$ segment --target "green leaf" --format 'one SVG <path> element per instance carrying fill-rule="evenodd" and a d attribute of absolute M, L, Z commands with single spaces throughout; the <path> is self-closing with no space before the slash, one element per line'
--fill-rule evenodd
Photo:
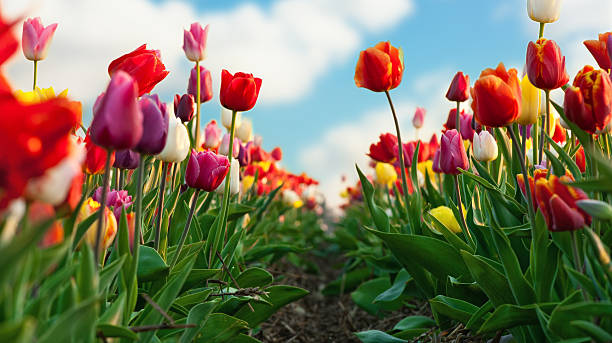
<path fill-rule="evenodd" d="M 612 316 L 612 304 L 608 303 L 586 302 L 582 302 L 567 304 L 563 303 L 559 304 L 551 314 L 549 325 L 549 329 L 560 337 L 565 339 L 572 338 L 583 337 L 584 335 L 583 331 L 579 328 L 572 325 L 568 325 L 571 321 L 582 320 L 591 321 L 593 317 L 608 317 Z"/>
<path fill-rule="evenodd" d="M 247 306 L 243 306 L 235 315 L 235 317 L 242 319 L 248 323 L 249 327 L 253 328 L 269 318 L 273 314 L 282 307 L 303 297 L 309 293 L 308 291 L 297 287 L 282 285 L 277 285 L 266 288 L 265 291 L 269 293 L 267 300 L 273 305 L 271 306 L 266 304 L 256 303 L 252 304 L 254 311 L 253 311 Z"/>
<path fill-rule="evenodd" d="M 461 251 L 461 255 L 471 274 L 474 279 L 489 298 L 495 306 L 499 306 L 515 302 L 512 292 L 505 276 L 501 273 L 482 257 L 477 255 L 472 255 L 465 251 Z"/>
<path fill-rule="evenodd" d="M 552 292 L 557 273 L 557 268 L 559 252 L 556 246 L 550 241 L 547 226 L 541 211 L 537 211 L 536 216 L 536 223 L 532 238 L 530 262 L 531 271 L 537 302 L 544 302 L 552 300 Z"/>
<path fill-rule="evenodd" d="M 387 302 L 383 301 L 374 302 L 377 296 L 386 290 L 391 286 L 387 276 L 377 278 L 367 281 L 358 287 L 351 295 L 352 300 L 360 307 L 370 314 L 380 316 L 384 310 L 391 311 L 398 310 L 402 305 L 401 299 L 395 299 L 397 300 Z"/>
<path fill-rule="evenodd" d="M 127 327 L 114 325 L 105 323 L 101 324 L 97 324 L 96 331 L 102 333 L 104 337 L 109 338 L 116 337 L 125 338 L 133 340 L 138 340 L 138 335 Z"/>
<path fill-rule="evenodd" d="M 0 342 L 26 343 L 30 343 L 34 341 L 33 336 L 35 332 L 35 327 L 36 323 L 34 318 L 29 317 L 22 320 L 18 322 L 14 321 L 5 321 L 0 324 Z"/>
<path fill-rule="evenodd" d="M 377 229 L 384 232 L 389 232 L 390 228 L 389 219 L 386 213 L 379 207 L 375 203 L 373 197 L 374 193 L 374 189 L 372 185 L 365 175 L 364 175 L 356 164 L 356 167 L 361 183 L 363 195 L 365 201 L 370 211 L 371 216 Z"/>
<path fill-rule="evenodd" d="M 89 328 L 92 324 L 92 312 L 98 304 L 99 299 L 95 296 L 80 303 L 75 307 L 61 314 L 53 324 L 48 328 L 45 331 L 37 342 L 42 343 L 70 342 L 77 332 L 85 328 Z M 95 311 L 93 319 L 95 322 Z"/>
<path fill-rule="evenodd" d="M 338 279 L 333 281 L 326 285 L 324 289 L 322 290 L 322 294 L 327 296 L 334 295 L 338 295 L 345 292 L 350 292 L 357 288 L 360 284 L 366 280 L 371 276 L 371 272 L 369 268 L 359 268 L 348 272 L 341 275 Z"/>
<path fill-rule="evenodd" d="M 538 306 L 542 306 L 545 310 L 550 311 L 554 308 L 555 304 L 543 304 L 541 305 L 533 304 L 522 306 L 508 304 L 504 304 L 496 308 L 492 315 L 485 321 L 478 331 L 478 333 L 494 332 L 494 331 L 507 329 L 523 325 L 535 325 L 539 324 L 536 310 Z"/>
<path fill-rule="evenodd" d="M 228 210 L 228 221 L 235 220 L 247 214 L 252 212 L 258 208 L 239 203 L 230 203 Z M 208 213 L 217 216 L 220 208 L 215 208 L 208 211 Z"/>
<path fill-rule="evenodd" d="M 463 323 L 467 323 L 472 316 L 479 308 L 476 306 L 465 301 L 448 297 L 441 295 L 439 295 L 434 298 L 429 300 L 431 307 L 433 312 L 438 315 L 440 314 L 445 316 L 459 321 Z"/>
<path fill-rule="evenodd" d="M 598 342 L 612 342 L 612 334 L 611 334 L 592 322 L 583 320 L 575 320 L 570 322 L 570 325 L 576 327 L 589 336 Z"/>
<path fill-rule="evenodd" d="M 72 249 L 74 250 L 79 244 L 80 243 L 82 238 L 86 232 L 92 225 L 97 219 L 99 215 L 98 211 L 95 211 L 94 213 L 89 216 L 84 220 L 77 225 L 77 230 L 75 235 L 73 241 Z M 95 229 L 97 228 L 93 228 L 91 229 Z"/>
<path fill-rule="evenodd" d="M 407 283 L 412 279 L 408 272 L 403 268 L 396 277 L 392 286 L 380 294 L 374 299 L 374 303 L 382 301 L 387 301 L 385 302 L 393 301 L 399 298 L 402 294 L 405 288 Z"/>
<path fill-rule="evenodd" d="M 201 343 L 228 343 L 233 342 L 233 339 L 242 333 L 247 331 L 249 327 L 245 321 L 236 318 L 222 313 L 214 313 L 209 316 L 204 325 L 200 331 L 201 335 L 196 342 Z"/>
<path fill-rule="evenodd" d="M 139 282 L 155 281 L 168 275 L 170 267 L 167 265 L 155 249 L 144 245 L 140 247 L 140 253 L 138 263 L 137 275 Z"/>
<path fill-rule="evenodd" d="M 410 316 L 403 319 L 394 326 L 393 330 L 404 330 L 420 328 L 430 328 L 436 325 L 435 321 L 428 317 L 422 316 Z"/>
<path fill-rule="evenodd" d="M 400 339 L 381 331 L 375 330 L 369 330 L 365 331 L 353 333 L 364 343 L 396 343 L 409 342 L 406 340 Z"/>
<path fill-rule="evenodd" d="M 299 247 L 295 245 L 288 244 L 282 243 L 277 244 L 263 244 L 255 247 L 245 253 L 244 257 L 245 261 L 249 262 L 251 261 L 260 260 L 266 256 L 271 254 L 275 254 L 297 253 L 306 251 L 307 249 Z"/>
<path fill-rule="evenodd" d="M 553 147 L 565 164 L 570 171 L 575 180 L 581 180 L 582 176 L 580 170 L 575 162 L 562 147 L 561 147 L 551 138 L 547 135 L 545 135 L 546 138 L 552 147 Z"/>
<path fill-rule="evenodd" d="M 264 287 L 272 283 L 274 278 L 273 278 L 272 274 L 261 268 L 253 267 L 242 272 L 236 279 L 237 283 L 241 288 L 256 287 Z"/>
<path fill-rule="evenodd" d="M 187 343 L 192 342 L 195 337 L 204 325 L 205 325 L 206 319 L 210 314 L 216 305 L 216 303 L 212 302 L 208 302 L 206 303 L 202 303 L 195 306 L 190 310 L 188 315 L 186 324 L 195 324 L 196 327 L 184 329 L 186 330 L 183 333 L 180 338 L 179 343 Z"/>
<path fill-rule="evenodd" d="M 105 266 L 100 272 L 99 290 L 102 291 L 108 287 L 117 274 L 118 274 L 127 257 L 123 256 L 120 258 Z"/>

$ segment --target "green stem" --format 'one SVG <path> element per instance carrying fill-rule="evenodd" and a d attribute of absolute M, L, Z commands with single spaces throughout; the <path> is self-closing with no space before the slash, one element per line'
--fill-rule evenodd
<path fill-rule="evenodd" d="M 119 189 L 123 189 L 124 185 L 124 183 L 125 173 L 123 169 L 119 169 L 118 167 L 117 171 L 119 175 L 118 188 Z"/>
<path fill-rule="evenodd" d="M 454 185 L 455 183 L 456 198 L 459 211 L 460 215 L 460 223 L 469 241 L 471 246 L 476 250 L 476 244 L 473 236 L 465 220 L 464 213 L 463 214 L 462 196 L 460 188 L 459 183 L 458 175 L 453 175 Z"/>
<path fill-rule="evenodd" d="M 537 117 L 536 116 L 536 121 L 533 125 L 532 140 L 532 158 L 533 164 L 534 166 L 539 163 L 538 162 L 538 156 L 539 138 L 540 120 L 539 113 Z"/>
<path fill-rule="evenodd" d="M 200 145 L 200 118 L 201 96 L 201 75 L 199 67 L 199 61 L 196 61 L 197 84 L 196 82 L 197 88 L 196 93 L 197 97 L 196 102 L 197 102 L 196 113 L 196 136 L 194 142 L 195 140 L 195 148 L 198 149 Z"/>
<path fill-rule="evenodd" d="M 582 266 L 580 259 L 577 242 L 576 231 L 574 230 L 575 231 L 571 231 L 572 253 L 573 253 L 574 265 L 575 269 L 580 273 L 583 273 Z M 581 289 L 582 294 L 585 301 L 587 300 L 587 296 L 585 290 L 580 286 L 578 287 Z"/>
<path fill-rule="evenodd" d="M 136 200 L 136 217 L 133 247 L 132 251 L 136 251 L 137 246 L 140 242 L 142 235 L 142 230 L 141 232 L 142 224 L 142 202 L 143 192 L 142 188 L 144 169 L 144 156 L 141 156 L 139 160 L 139 164 L 137 168 L 137 177 Z"/>
<path fill-rule="evenodd" d="M 189 213 L 185 227 L 179 241 L 179 244 L 176 251 L 171 264 L 171 269 L 177 264 L 180 253 L 183 247 L 188 233 L 195 209 L 197 205 L 197 200 L 199 195 L 200 189 L 196 189 L 193 197 Z"/>
<path fill-rule="evenodd" d="M 404 161 L 403 158 L 403 147 L 398 119 L 396 113 L 392 100 L 388 91 L 385 91 L 392 113 L 396 130 L 397 137 L 398 141 L 398 155 L 401 173 L 402 181 L 402 188 L 404 195 L 406 209 L 409 205 L 409 197 L 407 185 L 407 180 Z"/>
<path fill-rule="evenodd" d="M 34 92 L 36 90 L 37 78 L 37 60 L 35 60 L 33 61 L 34 65 L 33 82 L 33 88 Z"/>
<path fill-rule="evenodd" d="M 456 129 L 460 136 L 461 133 L 460 130 L 460 103 L 461 102 L 457 101 L 456 112 Z"/>
<path fill-rule="evenodd" d="M 102 192 L 100 202 L 100 207 L 98 215 L 98 223 L 97 227 L 95 244 L 94 249 L 94 254 L 95 258 L 94 261 L 99 261 L 100 250 L 100 246 L 102 238 L 103 232 L 102 232 L 105 216 L 104 216 L 106 205 L 107 190 L 109 186 L 110 176 L 110 162 L 112 150 L 108 149 L 106 159 L 104 176 L 102 188 Z"/>
<path fill-rule="evenodd" d="M 165 192 L 166 178 L 168 167 L 168 163 L 162 161 L 162 172 L 159 190 L 158 205 L 156 225 L 155 231 L 155 235 L 154 246 L 157 251 L 159 251 L 160 238 L 161 234 L 161 225 L 163 214 L 163 208 L 164 198 Z"/>
<path fill-rule="evenodd" d="M 539 149 L 539 157 L 538 164 L 544 159 L 544 145 L 546 145 L 546 150 L 548 150 L 548 142 L 544 136 L 549 134 L 548 130 L 550 125 L 550 91 L 545 89 L 545 100 L 546 102 L 545 106 L 546 108 L 545 119 L 541 134 Z"/>
<path fill-rule="evenodd" d="M 232 111 L 232 119 L 230 129 L 230 137 L 228 154 L 228 158 L 230 169 L 227 174 L 225 178 L 225 184 L 223 198 L 222 216 L 221 227 L 224 233 L 224 238 L 227 231 L 227 222 L 230 193 L 231 162 L 233 155 L 233 146 L 235 126 L 235 122 L 237 111 Z M 220 238 L 220 234 L 215 241 L 215 249 L 217 246 L 217 242 Z"/>
<path fill-rule="evenodd" d="M 539 28 L 539 36 L 537 37 L 542 38 L 543 36 L 545 23 L 540 23 Z"/>
<path fill-rule="evenodd" d="M 532 195 L 531 187 L 529 181 L 529 177 L 525 163 L 525 157 L 517 159 L 519 160 L 523 176 L 526 192 L 525 200 L 526 200 L 528 207 L 528 211 L 530 224 L 532 229 L 532 233 L 535 232 L 535 212 L 533 206 L 532 198 L 531 193 Z M 516 151 L 521 151 L 519 146 L 518 139 L 511 125 L 507 127 L 511 136 L 512 142 L 515 147 Z"/>

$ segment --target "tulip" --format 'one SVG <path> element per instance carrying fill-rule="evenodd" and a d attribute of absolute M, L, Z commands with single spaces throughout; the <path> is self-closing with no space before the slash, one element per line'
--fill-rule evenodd
<path fill-rule="evenodd" d="M 521 113 L 517 119 L 517 123 L 524 126 L 536 123 L 538 118 L 540 107 L 540 90 L 531 84 L 527 75 L 525 75 L 522 80 L 520 85 L 521 87 L 522 100 Z"/>
<path fill-rule="evenodd" d="M 236 126 L 235 131 L 236 129 L 235 134 L 241 141 L 245 143 L 251 140 L 252 138 L 252 122 L 251 120 L 247 118 L 243 118 L 243 119 L 240 126 Z"/>
<path fill-rule="evenodd" d="M 440 166 L 440 149 L 437 149 L 434 155 L 432 163 L 432 168 L 433 172 L 437 173 L 441 173 L 443 172 Z"/>
<path fill-rule="evenodd" d="M 496 69 L 486 69 L 481 73 L 479 78 L 475 83 L 472 89 L 472 108 L 477 121 L 482 125 L 493 127 L 502 127 L 514 122 L 518 117 L 521 112 L 521 93 L 516 69 L 513 68 L 507 71 L 501 62 Z"/>
<path fill-rule="evenodd" d="M 230 134 L 226 133 L 223 137 L 218 152 L 223 155 L 228 156 L 229 154 L 229 150 Z M 232 157 L 237 158 L 240 150 L 239 146 L 240 142 L 238 138 L 234 138 L 233 146 L 232 148 L 233 152 Z"/>
<path fill-rule="evenodd" d="M 397 153 L 397 148 L 398 142 L 396 136 L 390 133 L 386 133 L 379 136 L 379 142 L 370 145 L 368 156 L 377 161 L 387 163 L 391 163 L 395 160 Z"/>
<path fill-rule="evenodd" d="M 460 131 L 462 139 L 472 141 L 474 136 L 475 131 L 473 127 L 472 128 L 473 115 L 469 114 L 461 114 L 460 117 Z"/>
<path fill-rule="evenodd" d="M 233 75 L 223 68 L 220 92 L 220 101 L 223 107 L 233 111 L 247 111 L 253 108 L 257 100 L 262 82 L 261 78 L 255 78 L 252 74 L 248 74 L 239 72 Z"/>
<path fill-rule="evenodd" d="M 397 174 L 394 167 L 391 164 L 378 162 L 375 167 L 376 177 L 377 182 L 387 187 L 392 187 L 393 183 L 397 180 Z"/>
<path fill-rule="evenodd" d="M 57 23 L 51 24 L 46 27 L 44 27 L 39 17 L 27 19 L 23 24 L 22 43 L 22 49 L 26 59 L 33 61 L 39 61 L 46 58 L 48 49 L 58 24 Z"/>
<path fill-rule="evenodd" d="M 132 198 L 126 190 L 113 190 L 109 191 L 107 190 L 106 206 L 112 209 L 114 215 L 118 223 L 121 216 L 121 212 L 124 211 L 126 212 L 133 203 Z M 92 196 L 92 199 L 97 202 L 101 202 L 102 192 L 102 187 L 98 187 L 94 192 Z"/>
<path fill-rule="evenodd" d="M 282 159 L 282 151 L 280 147 L 276 147 L 270 152 L 270 156 L 276 161 L 281 161 Z"/>
<path fill-rule="evenodd" d="M 205 135 L 204 147 L 211 149 L 217 148 L 219 146 L 221 139 L 221 131 L 217 125 L 217 123 L 215 120 L 211 120 L 206 126 L 204 131 Z"/>
<path fill-rule="evenodd" d="M 269 164 L 270 156 L 262 147 L 258 146 L 254 146 L 251 151 L 252 160 L 255 162 L 268 162 Z"/>
<path fill-rule="evenodd" d="M 462 230 L 453 212 L 449 207 L 444 206 L 440 206 L 430 210 L 429 213 L 431 215 L 448 229 L 455 233 L 460 233 Z M 434 222 L 433 225 L 439 229 L 439 225 Z"/>
<path fill-rule="evenodd" d="M 210 71 L 203 67 L 204 66 L 199 66 L 201 82 L 200 83 L 200 102 L 203 103 L 208 101 L 212 99 L 212 82 L 211 75 Z M 196 69 L 195 67 L 191 70 L 188 84 L 187 93 L 191 95 L 195 99 L 197 99 L 197 76 Z"/>
<path fill-rule="evenodd" d="M 282 200 L 286 205 L 291 206 L 295 208 L 299 208 L 303 206 L 303 202 L 298 194 L 294 191 L 290 189 L 285 189 L 284 191 L 283 189 L 281 196 Z"/>
<path fill-rule="evenodd" d="M 474 157 L 479 161 L 492 161 L 496 159 L 498 155 L 498 149 L 497 144 L 493 136 L 487 131 L 483 130 L 478 134 L 474 135 L 473 144 L 473 149 Z"/>
<path fill-rule="evenodd" d="M 240 162 L 236 159 L 232 159 L 229 173 L 230 177 L 230 195 L 234 195 L 240 193 Z M 217 193 L 222 194 L 224 190 L 226 178 L 224 178 L 221 184 L 216 190 Z"/>
<path fill-rule="evenodd" d="M 47 221 L 52 221 L 50 227 L 48 227 L 42 239 L 37 245 L 41 248 L 47 248 L 62 242 L 64 238 L 64 232 L 61 220 L 53 220 L 57 214 L 54 207 L 46 203 L 36 202 L 32 202 L 29 206 L 27 216 L 28 221 L 33 225 L 39 225 Z"/>
<path fill-rule="evenodd" d="M 184 160 L 189 152 L 190 144 L 188 133 L 186 128 L 182 123 L 180 119 L 176 117 L 169 117 L 168 133 L 165 145 L 161 152 L 155 157 L 163 162 L 178 163 Z"/>
<path fill-rule="evenodd" d="M 460 102 L 466 101 L 469 98 L 470 80 L 468 75 L 464 75 L 463 72 L 459 71 L 455 75 L 452 81 L 446 94 L 446 98 L 451 101 Z"/>
<path fill-rule="evenodd" d="M 560 14 L 561 0 L 527 0 L 527 11 L 530 18 L 534 21 L 542 23 L 550 23 L 554 22 L 558 19 Z"/>
<path fill-rule="evenodd" d="M 88 130 L 84 140 L 85 144 L 86 154 L 83 169 L 86 173 L 94 175 L 103 173 L 107 157 L 107 151 L 103 148 L 99 146 L 92 142 L 91 137 Z M 113 152 L 110 157 L 111 159 L 111 164 L 113 164 L 115 160 L 115 153 Z"/>
<path fill-rule="evenodd" d="M 426 112 L 425 108 L 417 107 L 412 121 L 413 126 L 418 129 L 422 127 L 424 122 Z"/>
<path fill-rule="evenodd" d="M 440 146 L 437 137 L 438 136 L 434 133 L 431 137 L 429 142 L 427 144 L 429 148 L 429 157 L 428 155 L 426 159 L 430 159 L 433 158 L 434 153 L 438 150 Z"/>
<path fill-rule="evenodd" d="M 130 169 L 132 170 L 137 168 L 140 160 L 140 154 L 132 150 L 126 149 L 124 150 L 119 150 L 115 152 L 115 162 L 113 163 L 113 167 L 121 169 Z"/>
<path fill-rule="evenodd" d="M 583 174 L 586 170 L 586 158 L 584 150 L 582 146 L 581 145 L 575 155 L 574 160 L 578 167 Z"/>
<path fill-rule="evenodd" d="M 380 42 L 375 46 L 367 49 L 361 52 L 357 64 L 354 78 L 356 86 L 366 88 L 372 91 L 377 92 L 388 91 L 397 87 L 401 83 L 404 66 L 402 48 L 398 49 L 387 42 Z"/>
<path fill-rule="evenodd" d="M 111 62 L 108 68 L 108 72 L 111 77 L 120 70 L 125 72 L 131 76 L 136 82 L 137 86 L 138 96 L 141 96 L 151 91 L 157 83 L 161 82 L 169 73 L 162 62 L 159 50 L 146 50 L 146 43 L 135 50 L 118 58 Z"/>
<path fill-rule="evenodd" d="M 246 175 L 248 176 L 244 176 L 241 183 L 241 192 L 244 193 L 248 191 L 253 185 L 255 180 L 254 176 Z"/>
<path fill-rule="evenodd" d="M 595 70 L 590 66 L 585 66 L 576 76 L 572 85 L 565 90 L 564 109 L 567 118 L 582 129 L 590 133 L 594 133 L 605 128 L 608 124 L 612 116 L 612 83 L 609 75 L 606 71 L 600 70 Z"/>
<path fill-rule="evenodd" d="M 231 127 L 232 115 L 232 111 L 222 108 L 221 113 L 221 122 L 224 127 L 229 131 Z M 242 117 L 241 113 L 237 112 L 235 116 L 235 127 L 239 127 L 240 126 L 242 121 Z"/>
<path fill-rule="evenodd" d="M 134 149 L 135 150 L 141 153 L 154 155 L 160 153 L 166 144 L 169 127 L 169 115 L 166 104 L 161 102 L 157 95 L 143 96 L 139 101 L 139 105 L 143 115 L 143 134 L 140 140 Z"/>
<path fill-rule="evenodd" d="M 254 145 L 257 146 L 262 146 L 263 142 L 263 137 L 261 135 L 255 134 L 253 140 Z"/>
<path fill-rule="evenodd" d="M 531 83 L 536 87 L 545 90 L 552 90 L 560 87 L 566 84 L 569 79 L 565 66 L 565 57 L 563 56 L 559 47 L 553 40 L 549 40 L 545 38 L 541 38 L 534 42 L 530 42 L 527 49 L 526 62 L 527 75 Z"/>
<path fill-rule="evenodd" d="M 557 177 L 553 174 L 548 181 L 543 178 L 536 181 L 536 198 L 538 205 L 544 216 L 549 230 L 554 232 L 561 231 L 571 231 L 579 229 L 591 223 L 591 217 L 575 203 L 578 201 L 588 199 L 587 195 L 581 189 L 575 188 L 567 184 L 572 182 L 571 177 L 565 176 Z"/>
<path fill-rule="evenodd" d="M 186 171 L 185 178 L 187 185 L 193 188 L 202 189 L 208 192 L 211 192 L 218 188 L 223 181 L 229 171 L 230 165 L 228 158 L 225 156 L 216 154 L 211 151 L 196 152 L 195 150 L 192 150 Z"/>
<path fill-rule="evenodd" d="M 192 23 L 189 30 L 184 30 L 184 38 L 183 49 L 188 60 L 195 62 L 203 61 L 206 57 L 206 47 L 209 25 L 206 25 L 203 30 L 199 23 Z"/>
<path fill-rule="evenodd" d="M 177 93 L 174 99 L 174 112 L 176 117 L 180 118 L 183 123 L 191 121 L 194 115 L 195 111 L 195 102 L 194 97 L 190 94 L 184 94 L 180 97 Z"/>
<path fill-rule="evenodd" d="M 111 245 L 117 232 L 117 224 L 116 219 L 113 213 L 106 205 L 104 208 L 104 224 L 102 228 L 103 232 L 102 240 L 102 244 L 100 245 L 98 253 L 100 254 Z M 81 207 L 77 216 L 76 225 L 82 222 L 100 209 L 101 204 L 90 198 L 88 198 Z M 92 223 L 86 231 L 83 239 L 91 246 L 95 245 L 97 232 L 96 228 L 98 225 L 98 219 Z"/>
<path fill-rule="evenodd" d="M 554 123 L 553 129 L 553 133 L 551 134 L 553 141 L 554 141 L 559 144 L 564 143 L 566 140 L 566 134 L 565 130 L 561 127 L 559 119 L 556 119 Z"/>
<path fill-rule="evenodd" d="M 532 204 L 535 209 L 537 205 L 535 194 L 535 183 L 540 179 L 546 179 L 549 170 L 543 169 L 534 169 L 534 176 L 528 176 L 528 180 L 531 192 Z M 518 185 L 523 195 L 527 198 L 526 192 L 525 183 L 523 174 L 518 174 L 516 177 Z"/>
<path fill-rule="evenodd" d="M 444 128 L 447 130 L 457 129 L 456 126 L 456 118 L 457 108 L 452 108 L 451 110 L 450 108 L 445 124 L 443 124 Z M 466 114 L 464 109 L 463 111 L 463 108 L 460 112 L 460 117 Z"/>
<path fill-rule="evenodd" d="M 600 33 L 597 40 L 587 40 L 583 42 L 592 55 L 595 59 L 601 69 L 608 71 L 612 68 L 612 32 Z"/>
<path fill-rule="evenodd" d="M 143 134 L 143 115 L 137 101 L 137 86 L 133 78 L 125 72 L 120 71 L 114 74 L 105 92 L 96 101 L 93 108 L 93 119 L 89 129 L 92 141 L 96 144 L 105 148 L 118 150 L 125 149 L 129 149 L 135 147 L 140 140 Z"/>
<path fill-rule="evenodd" d="M 460 136 L 456 130 L 449 130 L 442 135 L 439 159 L 439 166 L 443 173 L 456 175 L 460 174 L 460 170 L 458 168 L 464 169 L 464 170 L 468 168 L 468 161 L 465 149 Z"/>
<path fill-rule="evenodd" d="M 237 158 L 239 162 L 240 166 L 248 166 L 251 162 L 251 144 L 250 141 L 247 145 L 239 144 L 239 153 Z"/>

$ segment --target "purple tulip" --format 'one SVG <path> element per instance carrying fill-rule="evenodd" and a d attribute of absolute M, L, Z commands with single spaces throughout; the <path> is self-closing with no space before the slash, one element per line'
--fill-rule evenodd
<path fill-rule="evenodd" d="M 135 150 L 141 153 L 153 155 L 160 153 L 163 149 L 165 145 L 168 133 L 169 121 L 169 114 L 165 103 L 162 103 L 157 95 L 145 95 L 138 101 L 143 115 L 143 134 L 138 144 L 134 149 Z"/>
<path fill-rule="evenodd" d="M 199 23 L 194 23 L 190 25 L 190 30 L 184 30 L 184 38 L 183 49 L 187 58 L 191 61 L 195 62 L 204 60 L 206 57 L 206 48 L 209 25 L 206 25 L 203 30 Z"/>
<path fill-rule="evenodd" d="M 458 132 L 454 128 L 453 130 L 449 130 L 444 133 L 441 138 L 441 144 L 439 156 L 439 166 L 443 173 L 448 174 L 458 175 L 460 172 L 458 168 L 464 169 L 464 170 L 468 168 L 468 160 L 462 140 Z"/>
<path fill-rule="evenodd" d="M 121 216 L 122 208 L 124 208 L 126 212 L 133 202 L 131 197 L 126 190 L 107 190 L 106 206 L 111 207 L 116 218 L 118 222 Z M 101 200 L 102 187 L 98 187 L 94 192 L 92 196 L 93 200 L 100 202 Z"/>
<path fill-rule="evenodd" d="M 211 75 L 210 71 L 203 67 L 204 66 L 199 66 L 200 72 L 200 102 L 204 103 L 212 99 L 212 82 Z M 191 95 L 196 99 L 197 95 L 197 79 L 196 68 L 194 67 L 191 71 L 188 86 L 187 93 Z"/>
<path fill-rule="evenodd" d="M 441 173 L 443 172 L 441 168 L 440 167 L 440 149 L 437 149 L 434 155 L 432 165 L 432 170 L 437 173 Z"/>
<path fill-rule="evenodd" d="M 202 189 L 208 192 L 214 191 L 223 181 L 229 171 L 229 161 L 226 156 L 220 155 L 208 150 L 207 151 L 197 152 L 193 149 L 186 169 L 185 178 L 186 182 L 190 187 L 195 188 Z"/>
<path fill-rule="evenodd" d="M 175 116 L 179 118 L 184 123 L 191 121 L 194 115 L 195 109 L 195 98 L 190 94 L 184 94 L 181 96 L 176 94 L 174 98 L 174 110 Z"/>
<path fill-rule="evenodd" d="M 246 166 L 250 164 L 251 160 L 250 145 L 253 143 L 249 142 L 246 145 L 240 144 L 238 157 L 237 157 L 240 164 L 240 166 Z"/>
<path fill-rule="evenodd" d="M 137 169 L 140 159 L 140 155 L 139 153 L 129 149 L 119 150 L 115 152 L 115 159 L 113 167 L 121 169 Z"/>
<path fill-rule="evenodd" d="M 22 41 L 22 49 L 26 59 L 33 61 L 38 61 L 46 58 L 48 48 L 58 24 L 56 23 L 49 25 L 46 27 L 43 26 L 40 17 L 27 19 L 23 24 Z"/>
<path fill-rule="evenodd" d="M 122 71 L 118 71 L 113 75 L 105 93 L 99 96 L 94 105 L 93 110 L 93 119 L 90 128 L 90 134 L 93 142 L 98 145 L 106 148 L 118 150 L 125 149 L 130 149 L 136 146 L 140 140 L 143 134 L 143 115 L 137 100 L 138 90 L 137 85 L 133 78 L 128 74 Z"/>

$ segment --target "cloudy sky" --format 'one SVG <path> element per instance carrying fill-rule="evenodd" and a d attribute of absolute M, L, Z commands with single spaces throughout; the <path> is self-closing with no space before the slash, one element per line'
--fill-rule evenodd
<path fill-rule="evenodd" d="M 331 204 L 338 204 L 342 174 L 350 181 L 355 179 L 354 163 L 366 166 L 368 145 L 381 133 L 394 130 L 385 96 L 355 87 L 353 77 L 359 51 L 385 40 L 404 49 L 405 71 L 402 84 L 392 92 L 399 114 L 404 137 L 414 139 L 417 134 L 409 123 L 416 106 L 426 107 L 427 111 L 425 126 L 418 135 L 425 139 L 439 129 L 452 105 L 443 97 L 449 82 L 457 70 L 462 70 L 475 80 L 482 69 L 495 66 L 500 62 L 522 71 L 527 43 L 537 38 L 538 24 L 530 21 L 526 13 L 526 0 L 255 0 L 249 1 L 227 0 L 174 1 L 170 0 L 9 0 L 3 2 L 5 16 L 40 16 L 44 24 L 59 23 L 48 57 L 39 66 L 39 85 L 60 90 L 68 88 L 71 96 L 84 103 L 86 123 L 90 119 L 92 102 L 108 83 L 107 66 L 111 60 L 145 43 L 151 48 L 159 49 L 170 75 L 155 89 L 165 101 L 170 101 L 175 93 L 185 93 L 190 64 L 185 58 L 182 49 L 182 30 L 195 21 L 210 25 L 207 59 L 202 64 L 212 71 L 214 88 L 218 90 L 221 69 L 250 72 L 263 79 L 261 94 L 256 108 L 245 114 L 253 120 L 255 131 L 264 137 L 264 146 L 269 149 L 280 145 L 284 151 L 284 165 L 293 172 L 305 171 L 321 181 L 321 187 Z M 572 78 L 582 65 L 595 63 L 581 42 L 596 37 L 597 33 L 612 30 L 612 3 L 608 0 L 564 0 L 560 21 L 546 26 L 545 36 L 556 40 L 567 57 L 568 72 Z M 8 64 L 7 73 L 16 88 L 27 89 L 31 83 L 32 64 L 19 54 Z M 219 119 L 220 107 L 216 90 L 214 100 L 203 105 L 203 120 Z"/>

